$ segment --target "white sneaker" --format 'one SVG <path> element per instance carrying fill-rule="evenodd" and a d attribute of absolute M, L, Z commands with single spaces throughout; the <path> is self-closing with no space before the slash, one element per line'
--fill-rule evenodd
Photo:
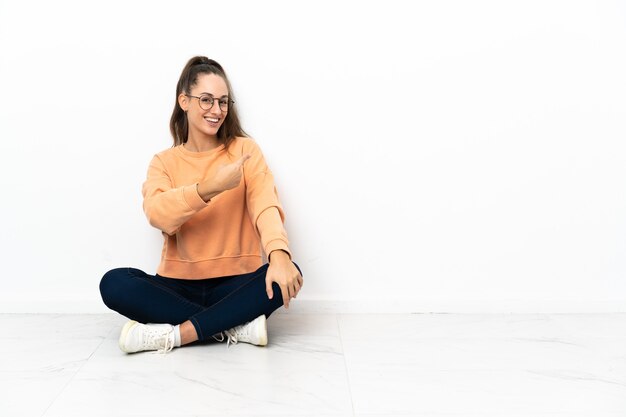
<path fill-rule="evenodd" d="M 156 350 L 160 353 L 167 353 L 173 349 L 175 337 L 173 331 L 174 327 L 169 324 L 142 324 L 132 320 L 124 325 L 119 340 L 119 346 L 121 350 L 127 353 L 131 353 L 149 350 Z"/>
<path fill-rule="evenodd" d="M 213 336 L 214 339 L 221 342 L 224 340 L 224 334 L 228 338 L 227 347 L 229 347 L 230 343 L 236 344 L 239 342 L 244 342 L 259 346 L 266 346 L 268 341 L 267 334 L 267 327 L 265 315 L 261 315 L 254 320 L 219 333 Z M 221 335 L 221 340 L 216 337 Z"/>

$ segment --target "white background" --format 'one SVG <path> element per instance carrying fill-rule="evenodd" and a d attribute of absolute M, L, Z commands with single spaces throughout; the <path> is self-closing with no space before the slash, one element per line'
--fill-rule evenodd
<path fill-rule="evenodd" d="M 163 237 L 148 225 L 141 208 L 141 187 L 152 155 L 171 146 L 168 124 L 175 97 L 175 85 L 186 60 L 197 54 L 217 59 L 229 73 L 245 128 L 260 145 L 276 177 L 294 258 L 304 271 L 305 286 L 293 306 L 350 311 L 428 312 L 625 311 L 626 289 L 626 5 L 615 1 L 474 1 L 370 2 L 112 1 L 106 2 L 0 0 L 0 182 L 2 189 L 0 248 L 0 312 L 106 311 L 97 291 L 100 278 L 111 267 L 134 266 L 155 273 Z"/>

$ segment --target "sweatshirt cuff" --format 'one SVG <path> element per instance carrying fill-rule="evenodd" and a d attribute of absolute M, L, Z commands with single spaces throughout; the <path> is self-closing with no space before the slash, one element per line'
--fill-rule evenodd
<path fill-rule="evenodd" d="M 286 251 L 289 256 L 291 260 L 292 256 L 290 250 L 289 250 L 287 245 L 283 240 L 279 239 L 276 239 L 271 241 L 266 245 L 265 250 L 266 255 L 267 253 L 268 261 L 272 251 L 277 250 L 281 250 Z"/>
<path fill-rule="evenodd" d="M 193 210 L 197 211 L 208 206 L 208 204 L 202 199 L 198 193 L 197 188 L 197 184 L 193 184 L 188 186 L 181 187 L 183 188 L 183 197 L 185 201 Z"/>

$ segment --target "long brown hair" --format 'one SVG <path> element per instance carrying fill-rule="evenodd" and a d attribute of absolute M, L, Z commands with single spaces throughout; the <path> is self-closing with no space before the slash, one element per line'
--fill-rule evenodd
<path fill-rule="evenodd" d="M 188 126 L 187 115 L 178 103 L 178 98 L 180 94 L 190 94 L 192 88 L 196 85 L 199 74 L 214 74 L 220 76 L 225 82 L 227 86 L 230 100 L 234 100 L 232 88 L 223 68 L 220 64 L 213 60 L 203 56 L 195 56 L 189 60 L 183 69 L 176 87 L 176 95 L 174 108 L 170 121 L 170 130 L 174 140 L 174 146 L 186 143 L 188 138 Z M 217 138 L 227 149 L 232 141 L 238 136 L 248 136 L 242 128 L 240 123 L 235 104 L 231 102 L 225 118 L 217 133 Z"/>

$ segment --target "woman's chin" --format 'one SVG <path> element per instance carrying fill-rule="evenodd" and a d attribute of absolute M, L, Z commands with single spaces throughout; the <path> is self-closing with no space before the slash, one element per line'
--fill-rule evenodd
<path fill-rule="evenodd" d="M 218 131 L 221 126 L 222 125 L 215 127 L 210 127 L 204 130 L 206 134 L 212 136 L 216 136 Z"/>
<path fill-rule="evenodd" d="M 200 129 L 193 129 L 195 130 L 197 134 L 199 134 L 203 136 L 216 137 L 218 132 L 219 128 L 202 128 Z"/>

